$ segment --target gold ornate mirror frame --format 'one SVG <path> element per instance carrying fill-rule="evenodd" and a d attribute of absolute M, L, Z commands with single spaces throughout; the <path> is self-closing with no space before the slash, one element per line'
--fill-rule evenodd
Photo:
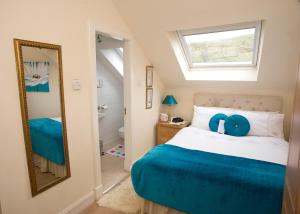
<path fill-rule="evenodd" d="M 32 197 L 40 193 L 65 180 L 71 176 L 69 159 L 66 126 L 65 112 L 64 101 L 64 95 L 62 63 L 61 45 L 50 44 L 18 39 L 14 39 L 14 43 L 16 62 L 17 69 L 19 90 L 23 127 L 25 144 L 27 159 L 28 168 L 31 186 Z M 22 47 L 25 47 L 23 46 L 44 49 L 51 49 L 57 51 L 57 58 L 59 70 L 59 74 L 60 104 L 61 113 L 62 129 L 63 138 L 64 154 L 66 170 L 66 175 L 46 185 L 39 189 L 37 187 L 37 183 L 34 168 L 32 147 L 30 134 L 28 122 L 29 120 L 27 102 L 24 77 L 25 77 L 23 61 Z"/>

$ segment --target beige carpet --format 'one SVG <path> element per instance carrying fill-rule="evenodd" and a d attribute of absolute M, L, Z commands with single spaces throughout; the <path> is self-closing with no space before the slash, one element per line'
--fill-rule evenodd
<path fill-rule="evenodd" d="M 104 207 L 108 208 L 128 214 L 134 214 L 139 213 L 142 201 L 136 194 L 133 189 L 130 177 L 124 181 L 102 197 L 97 203 L 100 207 Z"/>

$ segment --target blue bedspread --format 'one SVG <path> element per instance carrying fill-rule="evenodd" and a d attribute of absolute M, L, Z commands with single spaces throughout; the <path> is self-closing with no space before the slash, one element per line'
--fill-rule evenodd
<path fill-rule="evenodd" d="M 171 145 L 163 144 L 154 148 L 134 164 L 131 171 L 133 186 L 138 195 L 153 202 L 191 214 L 281 214 L 281 209 L 285 171 L 285 166 L 267 162 L 249 159 L 186 149 Z"/>
<path fill-rule="evenodd" d="M 48 160 L 60 165 L 63 165 L 65 161 L 64 158 L 63 136 L 62 133 L 62 123 L 48 118 L 39 118 L 37 119 L 30 119 L 29 122 L 30 132 L 32 147 L 33 152 L 39 155 Z"/>

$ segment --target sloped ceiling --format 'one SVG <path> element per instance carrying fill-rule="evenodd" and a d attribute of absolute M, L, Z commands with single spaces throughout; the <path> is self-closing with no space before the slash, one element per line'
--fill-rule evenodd
<path fill-rule="evenodd" d="M 197 86 L 210 87 L 239 88 L 237 87 L 264 89 L 291 90 L 294 86 L 296 73 L 299 60 L 300 40 L 300 3 L 296 0 L 228 0 L 224 1 L 220 0 L 113 0 L 122 17 L 128 24 L 132 32 L 143 48 L 145 53 L 157 70 L 166 87 Z M 178 30 L 207 27 L 251 21 L 255 21 L 260 19 L 264 20 L 263 33 L 263 46 L 258 81 L 254 82 L 225 82 L 203 81 L 186 81 L 182 74 L 168 39 L 168 32 Z"/>

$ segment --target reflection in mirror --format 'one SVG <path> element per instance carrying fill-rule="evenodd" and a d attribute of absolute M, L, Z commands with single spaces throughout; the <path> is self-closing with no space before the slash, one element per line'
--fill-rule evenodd
<path fill-rule="evenodd" d="M 68 159 L 66 130 L 64 112 L 63 93 L 61 59 L 61 50 L 60 46 L 21 40 L 15 40 L 15 46 L 19 78 L 19 84 L 23 122 L 29 173 L 30 175 L 32 194 L 35 195 L 64 180 L 70 176 L 70 172 Z"/>

